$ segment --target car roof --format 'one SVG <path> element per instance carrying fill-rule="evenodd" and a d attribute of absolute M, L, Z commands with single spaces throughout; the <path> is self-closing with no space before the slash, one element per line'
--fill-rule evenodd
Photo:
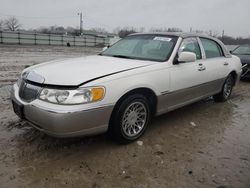
<path fill-rule="evenodd" d="M 151 32 L 147 33 L 136 33 L 130 34 L 130 36 L 135 35 L 162 35 L 171 36 L 175 36 L 183 38 L 192 37 L 201 37 L 215 39 L 215 38 L 205 34 L 196 33 L 188 32 Z"/>

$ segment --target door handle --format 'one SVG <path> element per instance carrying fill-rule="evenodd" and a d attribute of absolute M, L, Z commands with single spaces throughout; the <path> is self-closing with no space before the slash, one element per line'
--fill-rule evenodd
<path fill-rule="evenodd" d="M 225 67 L 226 66 L 230 64 L 228 62 L 224 62 Z"/>
<path fill-rule="evenodd" d="M 202 71 L 206 70 L 206 67 L 204 66 L 200 66 L 198 69 L 198 71 Z"/>

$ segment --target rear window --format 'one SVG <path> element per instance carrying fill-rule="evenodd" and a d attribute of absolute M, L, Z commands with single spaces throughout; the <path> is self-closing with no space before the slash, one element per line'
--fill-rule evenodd
<path fill-rule="evenodd" d="M 223 54 L 220 46 L 215 41 L 208 39 L 204 38 L 200 38 L 201 41 L 204 49 L 205 50 L 206 58 L 214 58 L 223 56 Z"/>

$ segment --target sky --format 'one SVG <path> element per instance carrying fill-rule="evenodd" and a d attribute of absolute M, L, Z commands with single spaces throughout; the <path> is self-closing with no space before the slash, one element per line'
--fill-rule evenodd
<path fill-rule="evenodd" d="M 50 25 L 79 27 L 79 17 L 76 13 L 83 12 L 83 29 L 98 28 L 103 28 L 111 32 L 118 27 L 122 28 L 126 26 L 138 28 L 144 27 L 146 32 L 153 28 L 164 28 L 175 27 L 180 28 L 185 31 L 190 31 L 190 29 L 207 31 L 211 30 L 220 34 L 224 30 L 226 35 L 246 37 L 250 37 L 250 0 L 0 0 L 0 19 L 4 19 L 10 16 L 16 16 L 21 23 L 24 29 L 34 29 L 43 26 L 52 26 Z"/>

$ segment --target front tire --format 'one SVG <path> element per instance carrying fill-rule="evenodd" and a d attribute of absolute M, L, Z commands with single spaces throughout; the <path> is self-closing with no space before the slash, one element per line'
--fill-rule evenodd
<path fill-rule="evenodd" d="M 223 102 L 228 100 L 231 95 L 234 84 L 234 79 L 231 73 L 226 79 L 223 85 L 221 92 L 213 96 L 214 100 L 217 102 Z"/>
<path fill-rule="evenodd" d="M 146 129 L 148 125 L 149 121 L 151 117 L 151 108 L 150 108 L 148 100 L 143 95 L 139 94 L 135 94 L 129 96 L 119 103 L 117 105 L 115 108 L 111 118 L 110 125 L 108 133 L 111 138 L 117 142 L 122 144 L 126 144 L 136 140 L 137 139 L 142 136 Z"/>

